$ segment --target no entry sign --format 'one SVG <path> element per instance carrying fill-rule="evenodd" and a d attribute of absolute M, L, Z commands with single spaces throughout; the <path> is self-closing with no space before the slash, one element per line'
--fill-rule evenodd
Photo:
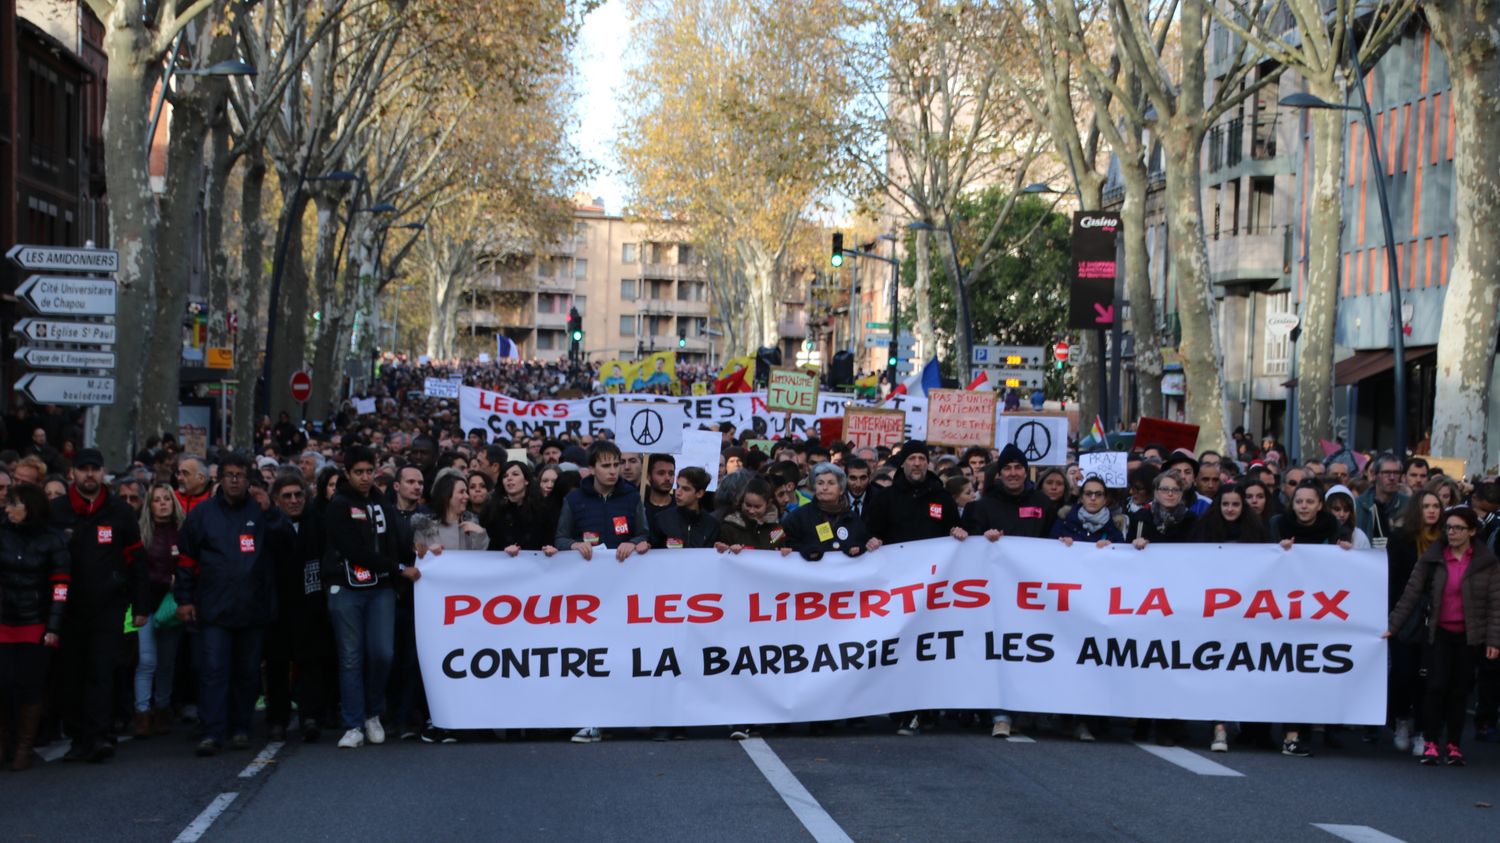
<path fill-rule="evenodd" d="M 290 381 L 292 398 L 299 403 L 304 403 L 308 401 L 311 395 L 312 383 L 310 375 L 302 370 L 292 375 Z"/>

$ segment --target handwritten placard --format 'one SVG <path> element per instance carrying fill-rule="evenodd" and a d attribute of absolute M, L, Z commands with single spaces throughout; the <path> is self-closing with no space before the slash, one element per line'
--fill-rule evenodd
<path fill-rule="evenodd" d="M 816 412 L 818 387 L 816 373 L 797 369 L 771 368 L 767 391 L 767 406 L 770 411 L 812 414 Z"/>
<path fill-rule="evenodd" d="M 952 389 L 928 390 L 927 438 L 930 443 L 958 447 L 990 447 L 994 444 L 996 393 L 990 391 L 975 391 Z"/>
<path fill-rule="evenodd" d="M 845 409 L 843 438 L 854 447 L 894 447 L 903 441 L 905 434 L 905 411 L 851 406 Z"/>
<path fill-rule="evenodd" d="M 1092 452 L 1079 454 L 1079 466 L 1085 477 L 1096 476 L 1103 480 L 1107 488 L 1127 488 L 1127 454 L 1123 452 Z"/>

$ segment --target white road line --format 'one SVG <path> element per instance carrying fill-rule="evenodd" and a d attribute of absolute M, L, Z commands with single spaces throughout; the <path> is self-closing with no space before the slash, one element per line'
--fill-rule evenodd
<path fill-rule="evenodd" d="M 285 744 L 279 740 L 268 744 L 237 776 L 242 779 L 251 779 L 267 766 L 271 764 L 276 754 Z"/>
<path fill-rule="evenodd" d="M 1314 827 L 1352 843 L 1404 843 L 1400 839 L 1368 826 L 1339 824 L 1313 823 Z"/>
<path fill-rule="evenodd" d="M 751 737 L 738 743 L 817 843 L 852 843 L 852 840 L 823 808 L 762 738 Z"/>
<path fill-rule="evenodd" d="M 68 752 L 71 748 L 71 740 L 62 740 L 42 748 L 36 750 L 37 754 L 47 762 L 52 762 L 56 761 Z"/>
<path fill-rule="evenodd" d="M 1036 743 L 1036 739 L 1022 735 L 1013 735 L 1004 739 L 1009 743 L 1030 744 Z"/>
<path fill-rule="evenodd" d="M 174 839 L 173 843 L 194 843 L 202 838 L 212 824 L 228 807 L 235 799 L 238 794 L 233 792 L 226 792 L 219 795 Z"/>
<path fill-rule="evenodd" d="M 1199 775 L 1209 776 L 1242 777 L 1242 773 L 1220 764 L 1182 747 L 1164 747 L 1138 742 L 1134 744 L 1141 749 L 1155 756 Z"/>

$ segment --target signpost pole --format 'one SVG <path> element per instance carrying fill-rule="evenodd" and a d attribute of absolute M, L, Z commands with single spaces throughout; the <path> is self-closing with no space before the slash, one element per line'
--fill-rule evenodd
<path fill-rule="evenodd" d="M 1115 237 L 1115 254 L 1114 311 L 1110 332 L 1111 341 L 1110 376 L 1106 385 L 1103 370 L 1103 330 L 1099 334 L 1100 346 L 1101 383 L 1109 390 L 1105 402 L 1101 404 L 1101 409 L 1105 414 L 1106 432 L 1116 429 L 1125 412 L 1122 373 L 1123 337 L 1123 312 L 1125 298 L 1124 257 L 1124 243 L 1121 231 L 1117 231 Z"/>

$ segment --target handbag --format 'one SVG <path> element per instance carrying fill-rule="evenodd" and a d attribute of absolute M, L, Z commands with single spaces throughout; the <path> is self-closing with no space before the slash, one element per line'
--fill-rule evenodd
<path fill-rule="evenodd" d="M 168 591 L 161 602 L 158 608 L 152 617 L 152 623 L 159 629 L 170 629 L 179 626 L 181 622 L 177 617 L 176 612 L 178 607 L 172 592 Z"/>

